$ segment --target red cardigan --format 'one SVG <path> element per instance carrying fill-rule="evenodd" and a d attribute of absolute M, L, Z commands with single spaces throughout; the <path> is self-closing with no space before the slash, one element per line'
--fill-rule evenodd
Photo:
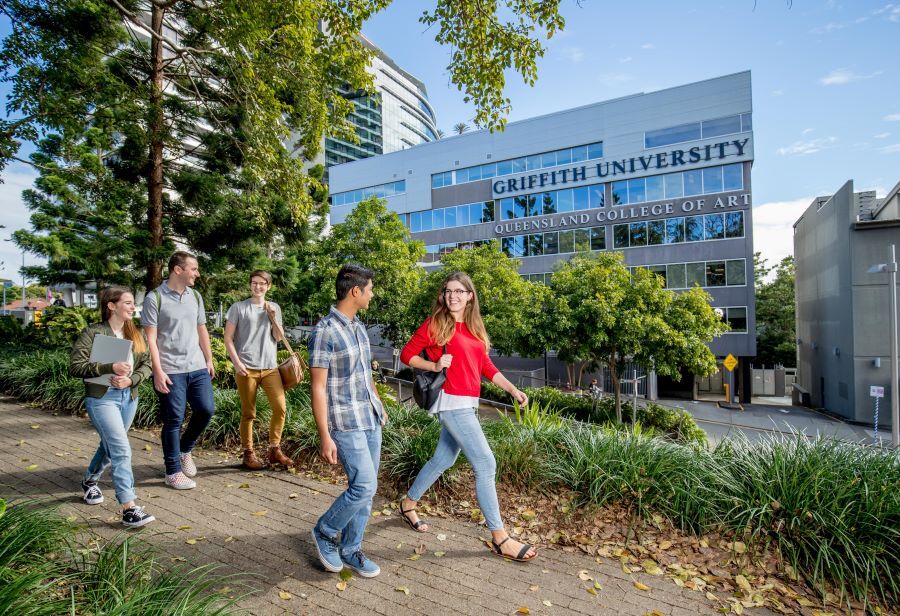
<path fill-rule="evenodd" d="M 442 390 L 449 394 L 463 396 L 480 397 L 480 381 L 482 376 L 491 381 L 498 371 L 486 352 L 484 343 L 471 333 L 465 323 L 456 323 L 456 330 L 446 345 L 448 353 L 453 356 L 452 364 L 447 370 L 447 377 Z M 428 331 L 430 316 L 418 329 L 403 349 L 400 356 L 402 362 L 408 365 L 412 358 L 425 349 L 429 360 L 436 362 L 443 353 L 442 347 L 434 342 Z"/>

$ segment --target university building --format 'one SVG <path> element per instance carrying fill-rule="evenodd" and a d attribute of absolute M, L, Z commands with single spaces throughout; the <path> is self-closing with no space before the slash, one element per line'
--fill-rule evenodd
<path fill-rule="evenodd" d="M 390 154 L 331 167 L 332 224 L 342 222 L 359 201 L 371 195 L 382 197 L 427 247 L 426 266 L 438 266 L 441 254 L 496 239 L 507 254 L 521 261 L 520 273 L 532 281 L 545 282 L 557 264 L 579 251 L 621 251 L 630 267 L 647 267 L 664 278 L 667 289 L 679 290 L 698 285 L 706 289 L 732 330 L 709 344 L 720 360 L 730 353 L 739 359 L 737 384 L 742 400 L 750 400 L 750 359 L 756 354 L 753 271 L 751 167 L 753 159 L 751 77 L 748 71 L 650 93 L 637 94 L 508 124 L 503 132 L 480 131 L 449 137 Z M 692 375 L 677 383 L 649 374 L 648 395 L 695 395 Z"/>

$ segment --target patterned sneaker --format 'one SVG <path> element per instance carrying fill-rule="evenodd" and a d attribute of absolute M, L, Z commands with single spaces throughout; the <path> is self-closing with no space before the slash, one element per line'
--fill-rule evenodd
<path fill-rule="evenodd" d="M 122 520 L 123 525 L 130 528 L 134 528 L 141 527 L 154 521 L 155 521 L 155 517 L 152 515 L 145 512 L 141 506 L 134 506 L 123 511 Z"/>
<path fill-rule="evenodd" d="M 339 572 L 343 569 L 343 565 L 338 546 L 334 538 L 328 537 L 321 533 L 316 526 L 312 530 L 312 535 L 318 554 L 320 560 L 325 569 L 332 572 Z"/>
<path fill-rule="evenodd" d="M 371 578 L 380 574 L 380 567 L 365 556 L 361 550 L 357 550 L 355 553 L 348 557 L 342 555 L 341 559 L 345 566 L 354 571 L 362 577 Z"/>
<path fill-rule="evenodd" d="M 90 483 L 82 482 L 81 486 L 84 492 L 83 497 L 84 502 L 89 505 L 96 505 L 104 502 L 104 498 L 101 491 L 96 483 Z"/>
<path fill-rule="evenodd" d="M 196 483 L 185 475 L 183 472 L 179 472 L 172 475 L 166 475 L 165 481 L 166 485 L 178 490 L 186 490 L 196 488 Z"/>
<path fill-rule="evenodd" d="M 190 452 L 179 455 L 180 456 L 182 468 L 182 472 L 188 477 L 193 478 L 197 473 L 197 469 Z"/>

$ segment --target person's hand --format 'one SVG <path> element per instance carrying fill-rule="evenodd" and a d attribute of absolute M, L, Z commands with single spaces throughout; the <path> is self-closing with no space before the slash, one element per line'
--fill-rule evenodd
<path fill-rule="evenodd" d="M 439 372 L 444 369 L 450 367 L 453 358 L 452 355 L 446 353 L 440 357 L 440 359 L 436 362 L 434 362 L 435 366 L 435 372 Z"/>
<path fill-rule="evenodd" d="M 386 410 L 383 404 L 382 405 L 381 426 L 383 426 L 387 423 L 388 419 L 387 411 Z"/>
<path fill-rule="evenodd" d="M 324 461 L 330 464 L 337 464 L 337 449 L 333 439 L 329 436 L 327 436 L 321 440 L 320 455 Z"/>
<path fill-rule="evenodd" d="M 523 407 L 528 405 L 528 398 L 526 394 L 517 388 L 514 388 L 510 395 Z"/>
<path fill-rule="evenodd" d="M 170 393 L 170 390 L 168 386 L 172 384 L 172 382 L 165 372 L 155 371 L 153 375 L 154 387 L 159 393 L 166 394 Z"/>
<path fill-rule="evenodd" d="M 133 382 L 129 376 L 112 376 L 110 379 L 110 383 L 112 387 L 119 389 L 123 389 L 132 386 Z"/>
<path fill-rule="evenodd" d="M 210 359 L 206 363 L 207 370 L 211 379 L 214 379 L 216 374 L 215 368 L 213 363 Z"/>
<path fill-rule="evenodd" d="M 241 376 L 247 376 L 248 374 L 246 366 L 241 361 L 237 361 L 239 362 L 234 364 L 235 373 Z"/>
<path fill-rule="evenodd" d="M 132 369 L 131 363 L 123 362 L 117 362 L 112 364 L 112 368 L 115 375 L 120 376 L 126 376 L 130 374 Z"/>

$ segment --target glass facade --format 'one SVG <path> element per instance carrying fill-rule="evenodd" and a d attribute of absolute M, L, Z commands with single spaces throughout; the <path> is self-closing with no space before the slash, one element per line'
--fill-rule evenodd
<path fill-rule="evenodd" d="M 746 259 L 729 259 L 727 260 L 704 261 L 684 263 L 674 263 L 632 267 L 631 269 L 643 268 L 652 271 L 662 278 L 667 289 L 685 289 L 697 286 L 707 288 L 746 285 Z"/>
<path fill-rule="evenodd" d="M 606 249 L 606 227 L 596 227 L 509 236 L 501 238 L 501 248 L 508 256 L 516 258 L 560 254 L 568 254 L 587 251 L 601 251 Z"/>
<path fill-rule="evenodd" d="M 741 162 L 728 165 L 717 166 L 683 172 L 618 181 L 612 183 L 612 205 L 625 205 L 723 192 L 743 190 L 743 166 Z"/>
<path fill-rule="evenodd" d="M 444 208 L 414 212 L 409 215 L 409 230 L 414 233 L 433 230 L 485 223 L 494 221 L 494 201 L 487 201 L 470 204 L 466 204 Z"/>
<path fill-rule="evenodd" d="M 389 197 L 405 193 L 406 191 L 406 184 L 405 180 L 400 180 L 395 182 L 369 187 L 352 191 L 337 193 L 331 195 L 331 203 L 336 206 L 353 204 L 373 196 L 381 198 Z"/>
<path fill-rule="evenodd" d="M 613 249 L 620 249 L 644 246 L 728 239 L 744 237 L 743 210 L 730 212 L 671 218 L 613 225 Z"/>
<path fill-rule="evenodd" d="M 645 132 L 644 143 L 644 148 L 652 148 L 727 135 L 752 131 L 752 117 L 750 113 L 744 113 L 731 116 L 691 123 Z"/>

